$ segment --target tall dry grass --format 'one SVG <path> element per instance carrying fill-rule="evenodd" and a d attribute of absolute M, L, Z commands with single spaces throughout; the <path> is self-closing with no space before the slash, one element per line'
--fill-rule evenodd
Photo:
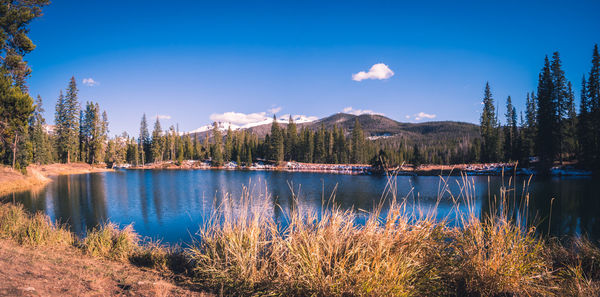
<path fill-rule="evenodd" d="M 535 232 L 535 226 L 527 222 L 528 195 L 524 194 L 517 198 L 512 180 L 495 195 L 490 195 L 492 212 L 480 216 L 475 209 L 474 183 L 465 176 L 459 184 L 459 193 L 451 193 L 447 180 L 441 179 L 438 203 L 442 199 L 452 199 L 455 204 L 456 222 L 450 222 L 449 216 L 440 220 L 437 215 L 437 207 L 424 210 L 414 206 L 407 197 L 397 198 L 395 180 L 391 177 L 381 203 L 370 212 L 340 209 L 331 201 L 320 210 L 294 208 L 286 217 L 286 226 L 277 223 L 270 212 L 267 196 L 255 197 L 246 189 L 237 205 L 227 198 L 198 233 L 198 239 L 187 251 L 197 279 L 205 286 L 219 292 L 231 295 L 337 296 L 592 296 L 600 294 L 598 287 L 599 271 L 595 254 L 600 251 L 597 246 L 588 242 L 574 247 L 566 247 L 561 244 L 554 245 Z M 358 224 L 356 219 L 366 217 L 366 222 Z M 559 250 L 565 255 L 556 255 Z M 467 209 L 459 211 L 461 205 Z"/>

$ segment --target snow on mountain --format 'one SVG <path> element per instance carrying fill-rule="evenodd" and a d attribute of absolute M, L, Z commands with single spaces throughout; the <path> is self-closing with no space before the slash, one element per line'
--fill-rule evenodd
<path fill-rule="evenodd" d="M 259 126 L 272 123 L 273 119 L 269 117 L 265 117 L 263 120 L 251 123 L 246 124 L 241 126 L 226 122 L 217 122 L 218 128 L 222 131 L 226 131 L 230 128 L 233 130 L 247 129 L 253 127 Z M 318 120 L 318 118 L 314 116 L 296 115 L 291 116 L 295 123 L 306 123 Z M 209 131 L 213 129 L 213 124 L 208 124 L 188 132 L 191 133 L 199 133 Z M 276 119 L 279 124 L 289 124 L 289 115 L 284 115 Z"/>

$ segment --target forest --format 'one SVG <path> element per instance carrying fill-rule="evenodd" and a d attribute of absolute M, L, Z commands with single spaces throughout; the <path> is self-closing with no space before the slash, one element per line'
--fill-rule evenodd
<path fill-rule="evenodd" d="M 55 107 L 54 125 L 48 125 L 45 119 L 42 98 L 38 95 L 34 101 L 27 88 L 27 79 L 32 71 L 23 57 L 36 48 L 28 36 L 30 22 L 41 15 L 41 10 L 49 1 L 38 0 L 2 7 L 0 50 L 0 153 L 2 163 L 17 169 L 26 168 L 28 164 L 83 162 L 94 164 L 127 164 L 138 165 L 163 161 L 204 160 L 217 167 L 231 161 L 246 167 L 257 161 L 276 163 L 294 161 L 313 163 L 357 163 L 391 167 L 401 165 L 518 162 L 523 166 L 535 166 L 545 171 L 555 165 L 572 164 L 578 167 L 597 171 L 600 167 L 600 57 L 597 44 L 593 47 L 590 70 L 582 78 L 578 109 L 572 83 L 566 79 L 559 53 L 545 58 L 539 76 L 537 90 L 526 94 L 526 104 L 520 113 L 509 95 L 502 117 L 496 107 L 489 82 L 485 84 L 478 134 L 472 128 L 456 122 L 441 122 L 382 134 L 380 130 L 391 122 L 399 123 L 384 117 L 357 117 L 343 125 L 330 124 L 324 118 L 310 125 L 296 125 L 290 117 L 288 124 L 280 125 L 275 117 L 267 134 L 261 136 L 251 130 L 222 130 L 217 122 L 211 132 L 203 135 L 180 132 L 174 125 L 164 130 L 157 117 L 150 135 L 148 119 L 143 115 L 137 137 L 123 133 L 109 138 L 108 116 L 98 103 L 80 101 L 76 78 L 72 76 L 64 92 L 60 91 Z"/>

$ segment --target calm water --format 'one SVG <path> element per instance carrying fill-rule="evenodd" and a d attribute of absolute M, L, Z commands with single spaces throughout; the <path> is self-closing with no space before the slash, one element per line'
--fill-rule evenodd
<path fill-rule="evenodd" d="M 87 229 L 109 220 L 122 225 L 133 224 L 136 231 L 142 235 L 169 242 L 189 242 L 199 225 L 223 199 L 225 193 L 229 193 L 234 202 L 241 196 L 243 186 L 247 186 L 257 201 L 266 202 L 275 217 L 284 222 L 284 213 L 293 207 L 311 207 L 321 209 L 323 200 L 327 200 L 335 192 L 335 201 L 342 207 L 369 210 L 379 202 L 388 181 L 385 176 L 356 176 L 330 174 L 248 171 L 184 170 L 126 170 L 122 171 L 81 175 L 61 176 L 43 189 L 10 195 L 1 199 L 19 202 L 31 211 L 44 211 L 52 218 L 69 224 L 74 232 L 84 235 Z M 532 180 L 529 189 L 530 197 L 529 208 L 530 217 L 536 218 L 540 232 L 557 235 L 570 234 L 585 234 L 594 239 L 600 239 L 600 180 L 589 178 L 555 178 L 547 180 Z M 435 205 L 440 189 L 440 178 L 429 176 L 412 177 L 400 176 L 396 178 L 398 197 L 408 196 L 409 206 L 417 205 L 421 209 L 428 209 Z M 475 187 L 475 209 L 478 214 L 489 212 L 488 188 L 492 198 L 498 195 L 502 177 L 469 176 Z M 437 212 L 438 219 L 445 217 L 454 209 L 452 200 L 446 193 L 441 200 Z M 458 194 L 460 177 L 449 177 L 450 191 Z M 292 198 L 292 187 L 298 197 L 297 201 Z M 517 186 L 517 197 L 521 196 L 522 188 Z M 522 186 L 523 178 L 517 178 L 517 184 Z M 508 177 L 503 181 L 508 184 Z"/>

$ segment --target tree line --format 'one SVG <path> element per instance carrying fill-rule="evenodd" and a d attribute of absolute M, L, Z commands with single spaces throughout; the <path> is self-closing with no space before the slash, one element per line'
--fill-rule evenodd
<path fill-rule="evenodd" d="M 580 95 L 579 112 L 577 111 L 572 83 L 566 79 L 559 53 L 555 52 L 550 59 L 546 55 L 544 64 L 539 74 L 537 92 L 526 93 L 525 113 L 518 114 L 510 96 L 506 99 L 505 124 L 500 124 L 489 84 L 485 85 L 483 100 L 483 109 L 480 120 L 481 141 L 480 158 L 481 162 L 518 161 L 524 165 L 533 165 L 546 173 L 553 165 L 569 162 L 576 163 L 578 167 L 598 171 L 600 167 L 600 55 L 596 44 L 592 52 L 591 67 L 587 77 L 583 75 Z"/>
<path fill-rule="evenodd" d="M 80 103 L 75 77 L 71 78 L 65 91 L 60 93 L 56 105 L 53 130 L 49 128 L 43 116 L 44 111 L 41 97 L 30 98 L 26 81 L 32 71 L 23 57 L 36 48 L 28 36 L 31 21 L 42 15 L 42 8 L 50 3 L 46 0 L 0 1 L 0 161 L 15 168 L 25 168 L 29 163 L 77 162 L 117 164 L 128 163 L 137 165 L 160 161 L 207 160 L 218 166 L 231 161 L 247 166 L 258 160 L 275 162 L 294 161 L 317 163 L 369 163 L 379 166 L 396 166 L 404 163 L 421 164 L 446 164 L 484 162 L 506 162 L 517 161 L 524 165 L 534 165 L 545 170 L 557 163 L 577 162 L 580 167 L 596 170 L 600 169 L 600 57 L 597 44 L 593 50 L 590 71 L 582 79 L 578 113 L 572 83 L 566 79 L 559 53 L 554 53 L 551 58 L 546 57 L 539 75 L 537 91 L 526 94 L 524 112 L 518 112 L 510 96 L 506 99 L 505 122 L 501 124 L 489 84 L 485 85 L 479 137 L 445 134 L 435 139 L 414 138 L 403 136 L 368 140 L 358 120 L 347 130 L 335 126 L 331 128 L 320 127 L 311 129 L 306 126 L 298 127 L 290 117 L 288 125 L 281 125 L 274 119 L 270 132 L 263 139 L 246 130 L 238 131 L 227 130 L 224 135 L 216 122 L 211 132 L 204 136 L 180 133 L 174 125 L 163 131 L 158 118 L 150 135 L 146 115 L 142 117 L 139 136 L 135 138 L 125 134 L 109 138 L 107 114 L 94 102 Z"/>

